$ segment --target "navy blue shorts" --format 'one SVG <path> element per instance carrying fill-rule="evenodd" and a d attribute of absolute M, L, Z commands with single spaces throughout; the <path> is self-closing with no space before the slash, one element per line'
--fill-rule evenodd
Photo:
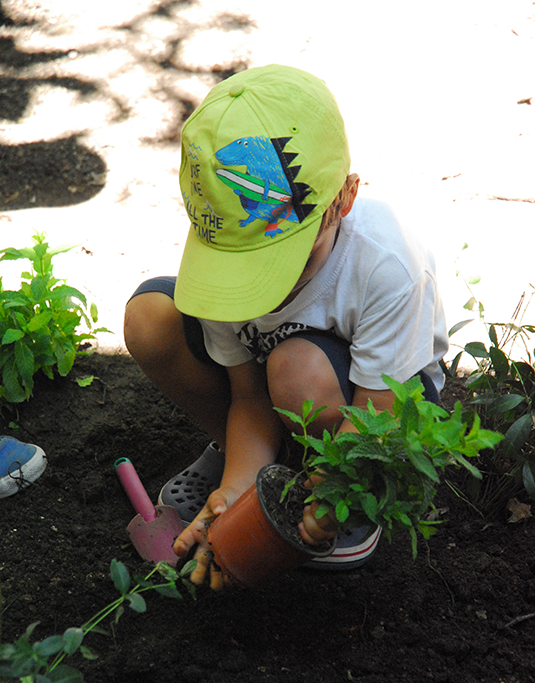
<path fill-rule="evenodd" d="M 330 333 L 319 330 L 310 330 L 295 333 L 291 336 L 305 339 L 317 345 L 327 356 L 336 374 L 346 401 L 348 405 L 352 404 L 355 388 L 355 384 L 349 380 L 349 372 L 351 361 L 350 348 L 348 342 Z M 208 354 L 205 347 L 202 327 L 198 319 L 182 313 L 184 330 L 188 347 L 195 358 L 204 363 L 218 365 Z M 163 293 L 174 299 L 174 293 L 176 277 L 170 276 L 160 276 L 145 281 L 136 289 L 131 298 L 143 293 L 156 292 Z M 418 374 L 424 386 L 424 399 L 437 403 L 440 397 L 433 381 L 425 372 L 421 371 Z"/>

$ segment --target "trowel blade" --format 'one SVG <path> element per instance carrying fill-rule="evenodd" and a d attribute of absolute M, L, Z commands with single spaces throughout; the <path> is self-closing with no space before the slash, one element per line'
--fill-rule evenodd
<path fill-rule="evenodd" d="M 127 530 L 131 540 L 138 553 L 143 559 L 157 563 L 163 561 L 167 562 L 171 566 L 176 566 L 178 559 L 173 550 L 173 544 L 176 538 L 182 531 L 184 527 L 177 511 L 174 507 L 165 505 L 156 505 L 157 518 L 153 521 L 146 522 L 140 514 L 136 515 L 128 525 Z"/>

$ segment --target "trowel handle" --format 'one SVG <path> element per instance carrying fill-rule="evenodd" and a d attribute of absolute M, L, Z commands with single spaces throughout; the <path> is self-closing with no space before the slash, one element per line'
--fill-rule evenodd
<path fill-rule="evenodd" d="M 121 458 L 115 462 L 115 470 L 126 493 L 136 512 L 141 515 L 146 522 L 154 521 L 157 517 L 156 511 L 133 465 L 129 459 L 125 458 Z"/>

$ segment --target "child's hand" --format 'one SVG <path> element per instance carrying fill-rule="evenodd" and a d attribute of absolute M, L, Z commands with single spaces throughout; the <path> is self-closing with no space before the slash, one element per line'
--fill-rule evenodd
<path fill-rule="evenodd" d="M 303 519 L 299 526 L 300 535 L 305 542 L 311 545 L 318 545 L 335 537 L 337 529 L 336 518 L 333 510 L 317 520 L 315 514 L 319 504 L 315 501 L 310 505 L 306 506 L 304 510 Z"/>
<path fill-rule="evenodd" d="M 210 495 L 204 507 L 194 520 L 184 530 L 176 539 L 173 547 L 176 554 L 180 557 L 185 558 L 193 546 L 198 545 L 193 559 L 197 560 L 197 565 L 189 578 L 195 585 L 200 585 L 204 582 L 208 569 L 210 577 L 210 588 L 215 591 L 220 591 L 230 582 L 212 562 L 213 556 L 207 540 L 207 532 L 210 525 L 218 515 L 224 512 L 240 495 L 236 490 L 227 488 L 219 488 Z"/>

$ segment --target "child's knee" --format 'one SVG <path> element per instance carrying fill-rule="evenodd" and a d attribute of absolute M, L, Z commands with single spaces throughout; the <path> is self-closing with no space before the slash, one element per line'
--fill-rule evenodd
<path fill-rule="evenodd" d="M 333 394 L 340 391 L 338 381 L 330 362 L 325 354 L 318 346 L 307 340 L 299 338 L 290 338 L 276 347 L 268 358 L 267 369 L 268 385 L 272 400 L 275 406 L 285 408 L 300 413 L 304 400 L 314 400 L 315 407 L 319 407 L 318 401 L 330 399 Z"/>
<path fill-rule="evenodd" d="M 167 295 L 157 292 L 151 292 L 138 295 L 129 301 L 125 309 L 124 326 L 124 334 L 125 344 L 128 350 L 135 359 L 146 359 L 165 356 L 173 345 L 178 344 L 177 327 L 180 321 L 180 314 L 175 307 L 173 302 Z"/>

